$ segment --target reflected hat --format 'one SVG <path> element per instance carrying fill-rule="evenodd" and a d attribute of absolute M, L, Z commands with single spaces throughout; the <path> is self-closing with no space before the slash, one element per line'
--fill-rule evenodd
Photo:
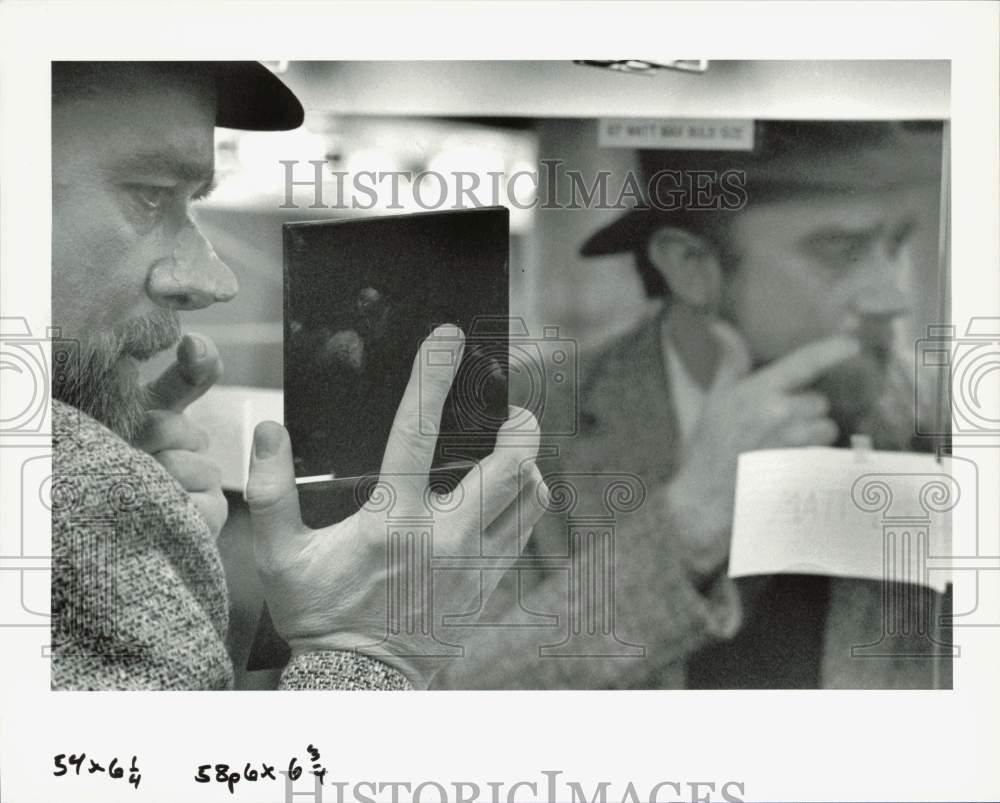
<path fill-rule="evenodd" d="M 750 204 L 819 193 L 862 193 L 939 180 L 942 160 L 940 122 L 804 121 L 758 121 L 754 123 L 753 150 L 731 151 L 646 149 L 638 150 L 641 186 L 645 201 L 589 237 L 579 250 L 582 256 L 599 256 L 631 251 L 642 245 L 653 231 L 670 219 L 693 214 L 683 209 L 668 209 L 649 197 L 650 188 L 661 171 L 710 171 L 718 175 L 731 171 L 741 172 L 746 202 Z"/>

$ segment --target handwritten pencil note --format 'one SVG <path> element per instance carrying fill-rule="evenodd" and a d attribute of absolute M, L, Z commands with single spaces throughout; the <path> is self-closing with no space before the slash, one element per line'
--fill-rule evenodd
<path fill-rule="evenodd" d="M 952 552 L 952 522 L 959 504 L 975 503 L 975 476 L 969 477 L 965 461 L 918 454 L 823 448 L 756 451 L 740 455 L 729 569 L 730 577 L 785 573 L 816 574 L 915 583 L 943 591 L 951 578 L 947 565 Z"/>

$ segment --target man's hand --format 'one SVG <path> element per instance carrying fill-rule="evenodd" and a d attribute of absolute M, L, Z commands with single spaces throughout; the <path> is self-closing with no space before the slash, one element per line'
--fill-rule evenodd
<path fill-rule="evenodd" d="M 228 505 L 221 489 L 221 481 L 219 467 L 205 455 L 209 441 L 208 434 L 188 419 L 184 412 L 188 405 L 204 394 L 222 375 L 222 364 L 217 349 L 211 340 L 201 335 L 187 334 L 177 347 L 177 361 L 148 386 L 152 399 L 143 425 L 133 444 L 153 456 L 189 494 L 193 502 L 208 524 L 213 535 L 217 538 L 228 516 Z"/>
<path fill-rule="evenodd" d="M 429 654 L 422 627 L 432 625 L 436 615 L 431 596 L 455 613 L 466 613 L 492 592 L 501 573 L 453 570 L 411 574 L 398 552 L 391 552 L 387 529 L 401 528 L 392 519 L 408 520 L 407 529 L 430 529 L 435 557 L 480 555 L 482 542 L 490 542 L 490 554 L 514 554 L 509 545 L 520 548 L 547 505 L 548 491 L 534 462 L 538 446 L 538 423 L 525 411 L 512 407 L 512 416 L 532 424 L 531 432 L 519 431 L 516 444 L 508 423 L 499 432 L 496 450 L 471 470 L 448 498 L 428 489 L 428 476 L 436 441 L 441 411 L 463 351 L 462 339 L 438 329 L 422 344 L 392 428 L 375 495 L 394 497 L 389 505 L 370 504 L 341 523 L 315 531 L 305 526 L 301 518 L 289 439 L 284 427 L 268 422 L 257 426 L 247 492 L 253 526 L 255 559 L 275 627 L 296 654 L 319 650 L 355 650 L 378 657 L 402 671 L 416 687 L 425 688 L 443 662 Z M 440 360 L 444 350 L 452 350 L 451 360 Z M 389 592 L 402 587 L 410 591 L 398 596 Z M 403 627 L 389 627 L 390 619 Z M 435 359 L 426 357 L 433 348 Z"/>
<path fill-rule="evenodd" d="M 691 571 L 700 580 L 716 574 L 727 558 L 734 507 L 737 460 L 739 453 L 760 449 L 830 445 L 839 436 L 837 425 L 828 417 L 829 405 L 824 395 L 804 390 L 830 368 L 860 353 L 858 341 L 841 335 L 812 342 L 761 369 L 749 374 L 750 356 L 741 336 L 729 326 L 718 322 L 712 325 L 722 351 L 714 382 L 708 392 L 701 417 L 686 448 L 682 466 L 666 490 L 666 503 L 687 545 Z"/>

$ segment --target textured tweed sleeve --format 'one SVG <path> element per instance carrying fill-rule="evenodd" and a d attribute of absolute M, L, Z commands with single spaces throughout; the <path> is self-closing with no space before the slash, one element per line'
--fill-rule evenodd
<path fill-rule="evenodd" d="M 183 489 L 150 455 L 138 451 L 91 418 L 64 404 L 53 402 L 52 507 L 51 688 L 71 690 L 110 689 L 120 690 L 223 689 L 233 686 L 233 666 L 223 643 L 229 619 L 223 565 L 209 528 Z"/>
<path fill-rule="evenodd" d="M 412 686 L 404 675 L 381 661 L 359 654 L 341 651 L 307 652 L 293 657 L 282 674 L 279 688 L 285 690 L 412 690 Z"/>

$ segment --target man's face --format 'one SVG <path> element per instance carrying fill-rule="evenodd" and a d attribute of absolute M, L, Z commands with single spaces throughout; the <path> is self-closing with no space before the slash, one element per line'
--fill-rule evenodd
<path fill-rule="evenodd" d="M 741 213 L 730 225 L 731 245 L 739 260 L 735 275 L 727 285 L 726 311 L 746 339 L 755 362 L 770 362 L 811 341 L 835 334 L 855 335 L 862 341 L 862 354 L 827 374 L 817 386 L 831 401 L 832 415 L 842 429 L 856 427 L 882 394 L 891 355 L 894 321 L 909 310 L 910 259 L 907 246 L 916 223 L 901 193 L 885 191 L 880 193 L 817 196 L 764 204 Z"/>
<path fill-rule="evenodd" d="M 138 384 L 138 363 L 176 343 L 180 336 L 177 310 L 200 308 L 235 296 L 237 281 L 215 254 L 190 219 L 190 204 L 210 190 L 213 175 L 215 98 L 208 88 L 150 76 L 148 81 L 135 79 L 66 99 L 53 106 L 53 321 L 63 337 L 80 342 L 79 368 L 54 385 L 53 395 L 88 412 L 128 439 L 133 435 L 144 411 L 144 394 Z"/>

